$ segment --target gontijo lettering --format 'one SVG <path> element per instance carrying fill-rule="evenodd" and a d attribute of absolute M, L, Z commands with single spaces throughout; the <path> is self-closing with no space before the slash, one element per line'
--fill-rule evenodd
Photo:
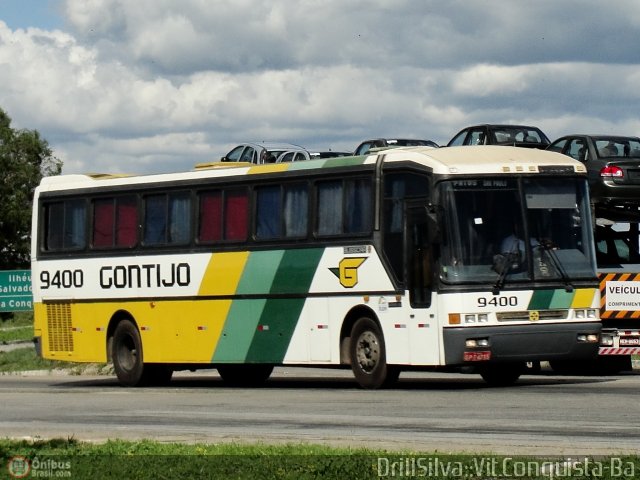
<path fill-rule="evenodd" d="M 190 265 L 186 263 L 173 264 L 173 263 L 168 266 L 164 266 L 160 264 L 127 265 L 111 266 L 105 266 L 100 269 L 99 278 L 100 285 L 102 289 L 119 288 L 146 288 L 161 287 L 188 286 L 191 281 Z"/>

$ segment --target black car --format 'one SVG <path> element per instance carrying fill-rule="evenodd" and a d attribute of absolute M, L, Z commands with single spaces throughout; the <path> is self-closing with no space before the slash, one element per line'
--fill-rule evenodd
<path fill-rule="evenodd" d="M 631 136 L 591 135 L 576 134 L 564 136 L 554 141 L 547 149 L 567 155 L 585 164 L 587 168 L 592 203 L 626 206 L 625 205 L 640 205 L 640 138 Z"/>
<path fill-rule="evenodd" d="M 515 125 L 489 124 L 482 124 L 467 127 L 458 132 L 449 142 L 446 146 L 481 145 L 505 145 L 522 147 L 543 149 L 547 147 L 550 142 L 547 136 L 538 128 L 533 126 Z"/>
<path fill-rule="evenodd" d="M 395 139 L 379 138 L 377 139 L 367 140 L 361 143 L 354 151 L 354 155 L 365 155 L 373 148 L 395 147 L 404 146 L 428 146 L 436 148 L 439 147 L 437 143 L 431 140 L 413 139 Z"/>

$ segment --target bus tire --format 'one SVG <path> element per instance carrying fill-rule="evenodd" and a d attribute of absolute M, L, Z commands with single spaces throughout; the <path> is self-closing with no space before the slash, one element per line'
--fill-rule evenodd
<path fill-rule="evenodd" d="M 124 319 L 118 323 L 115 329 L 112 342 L 112 359 L 115 373 L 120 383 L 124 386 L 139 386 L 143 384 L 145 379 L 145 367 L 143 361 L 142 343 L 139 332 L 135 324 L 130 319 Z"/>
<path fill-rule="evenodd" d="M 216 368 L 220 376 L 225 383 L 231 386 L 242 387 L 253 387 L 262 385 L 268 380 L 275 366 L 268 364 L 227 364 L 225 365 L 218 365 Z"/>
<path fill-rule="evenodd" d="M 364 388 L 373 389 L 390 386 L 397 380 L 400 373 L 399 367 L 391 366 L 386 363 L 386 350 L 382 332 L 378 324 L 368 317 L 361 317 L 354 325 L 351 332 L 350 353 L 351 367 L 356 380 L 360 387 Z"/>
<path fill-rule="evenodd" d="M 500 363 L 483 365 L 478 371 L 485 382 L 492 386 L 500 387 L 512 385 L 516 382 L 525 370 L 527 365 L 523 362 L 515 362 L 511 363 Z"/>

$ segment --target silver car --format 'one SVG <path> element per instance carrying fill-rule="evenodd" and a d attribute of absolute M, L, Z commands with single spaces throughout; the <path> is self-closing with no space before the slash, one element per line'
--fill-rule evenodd
<path fill-rule="evenodd" d="M 220 159 L 221 162 L 244 162 L 258 164 L 275 163 L 279 156 L 286 152 L 294 151 L 297 152 L 305 152 L 306 150 L 302 147 L 297 145 L 286 143 L 244 143 L 235 147 Z"/>

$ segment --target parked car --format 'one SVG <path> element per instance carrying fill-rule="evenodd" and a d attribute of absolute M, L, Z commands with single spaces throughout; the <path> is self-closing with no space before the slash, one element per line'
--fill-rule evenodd
<path fill-rule="evenodd" d="M 365 155 L 373 148 L 395 147 L 400 146 L 428 146 L 436 148 L 439 147 L 437 143 L 430 140 L 414 139 L 391 139 L 379 138 L 377 139 L 367 140 L 361 143 L 354 151 L 353 155 Z"/>
<path fill-rule="evenodd" d="M 547 147 L 550 142 L 547 136 L 538 128 L 533 126 L 515 125 L 491 124 L 483 124 L 466 127 L 459 132 L 448 142 L 447 146 L 480 145 L 506 145 L 522 147 L 543 149 Z"/>
<path fill-rule="evenodd" d="M 244 143 L 235 147 L 220 159 L 221 162 L 247 162 L 256 164 L 275 163 L 279 156 L 286 152 L 293 151 L 306 151 L 303 147 L 297 145 L 286 143 Z"/>
<path fill-rule="evenodd" d="M 593 135 L 574 134 L 561 137 L 549 145 L 547 149 L 553 151 L 560 152 L 584 163 L 587 168 L 591 199 L 595 204 L 632 205 L 640 205 L 640 138 L 631 136 Z"/>
<path fill-rule="evenodd" d="M 282 153 L 276 160 L 276 163 L 318 159 L 339 157 L 352 155 L 352 152 L 326 151 L 317 151 L 297 150 L 293 150 Z"/>

